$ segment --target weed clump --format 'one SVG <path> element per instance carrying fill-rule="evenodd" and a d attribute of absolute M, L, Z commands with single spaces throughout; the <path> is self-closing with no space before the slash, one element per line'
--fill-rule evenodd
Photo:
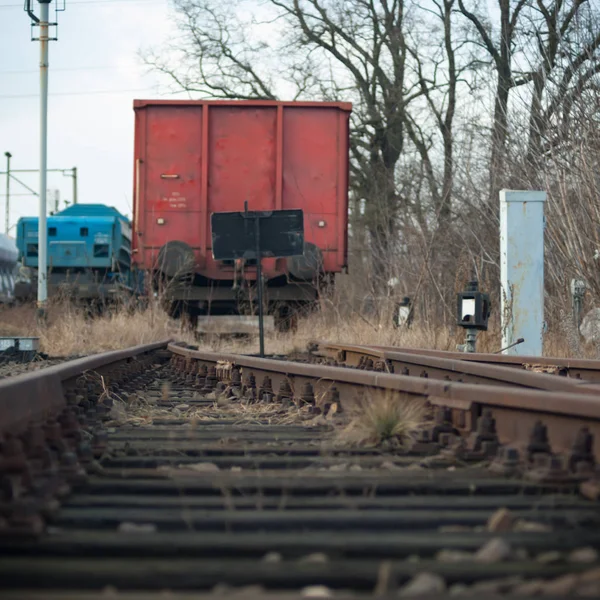
<path fill-rule="evenodd" d="M 423 402 L 402 398 L 398 393 L 388 393 L 382 394 L 374 394 L 369 397 L 361 399 L 351 411 L 351 420 L 345 428 L 341 429 L 338 435 L 339 441 L 362 446 L 381 446 L 393 448 L 406 448 L 428 421 L 428 410 Z"/>

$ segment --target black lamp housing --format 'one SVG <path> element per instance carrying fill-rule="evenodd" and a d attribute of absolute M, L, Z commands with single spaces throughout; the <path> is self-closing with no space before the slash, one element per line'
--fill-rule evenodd
<path fill-rule="evenodd" d="M 469 329 L 476 329 L 484 331 L 488 329 L 488 321 L 490 314 L 490 302 L 489 295 L 478 291 L 478 281 L 475 280 L 467 283 L 466 290 L 457 294 L 457 325 Z"/>

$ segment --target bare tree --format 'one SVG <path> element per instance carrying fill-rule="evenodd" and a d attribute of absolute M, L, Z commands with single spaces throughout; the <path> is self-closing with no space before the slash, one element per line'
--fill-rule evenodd
<path fill-rule="evenodd" d="M 342 2 L 327 0 L 270 0 L 266 3 L 273 28 L 282 30 L 277 48 L 251 37 L 231 6 L 221 9 L 211 0 L 177 0 L 176 5 L 184 38 L 173 53 L 183 59 L 174 64 L 170 57 L 150 56 L 148 62 L 165 73 L 182 89 L 223 98 L 276 98 L 278 94 L 271 76 L 278 56 L 285 57 L 288 90 L 293 88 L 295 98 L 314 97 L 338 100 L 354 100 L 351 147 L 352 159 L 352 185 L 355 196 L 366 200 L 366 208 L 361 217 L 368 231 L 374 255 L 373 265 L 381 279 L 385 279 L 398 236 L 398 215 L 408 200 L 401 194 L 397 179 L 397 167 L 405 147 L 407 125 L 416 141 L 415 120 L 408 116 L 408 105 L 426 92 L 430 95 L 435 84 L 407 78 L 407 62 L 413 55 L 407 45 L 405 0 L 349 0 Z M 451 183 L 442 193 L 432 187 L 440 207 L 444 196 L 449 199 Z M 451 107 L 445 125 L 451 121 Z M 447 168 L 451 171 L 451 156 Z"/>
<path fill-rule="evenodd" d="M 589 5 L 589 0 L 536 0 L 530 17 L 537 60 L 530 72 L 524 74 L 519 82 L 532 82 L 529 117 L 527 157 L 526 164 L 534 169 L 540 168 L 540 161 L 547 152 L 562 139 L 568 138 L 573 108 L 589 89 L 598 86 L 600 69 L 600 19 Z M 549 129 L 554 125 L 559 127 L 549 136 Z"/>
<path fill-rule="evenodd" d="M 558 289 L 560 276 L 575 272 L 590 278 L 596 264 L 593 250 L 599 241 L 593 224 L 598 212 L 594 207 L 596 163 L 585 157 L 596 146 L 600 65 L 600 21 L 589 0 L 495 0 L 488 16 L 482 0 L 229 0 L 174 0 L 180 35 L 171 45 L 146 56 L 148 64 L 161 71 L 177 90 L 185 90 L 196 97 L 334 100 L 351 101 L 354 106 L 351 125 L 351 233 L 357 253 L 362 253 L 361 273 L 370 273 L 374 296 L 391 275 L 399 279 L 407 295 L 421 294 L 414 300 L 438 319 L 441 313 L 451 319 L 451 295 L 475 269 L 492 287 L 499 285 L 498 194 L 500 187 L 517 184 L 542 186 L 550 192 L 549 213 L 558 219 L 549 226 L 549 270 L 552 289 Z M 585 234 L 576 244 L 572 238 L 578 230 Z M 585 252 L 585 262 L 576 257 Z"/>
<path fill-rule="evenodd" d="M 500 22 L 499 33 L 497 37 L 492 34 L 493 29 L 486 18 L 477 13 L 477 5 L 469 10 L 464 0 L 458 0 L 458 5 L 463 15 L 475 26 L 480 38 L 479 43 L 485 50 L 491 59 L 496 75 L 496 81 L 494 107 L 492 121 L 490 170 L 490 199 L 494 204 L 499 190 L 504 184 L 503 175 L 503 169 L 508 130 L 508 118 L 509 96 L 510 92 L 514 87 L 525 83 L 516 81 L 513 76 L 513 58 L 516 48 L 518 29 L 520 16 L 523 10 L 532 0 L 496 0 L 500 15 Z"/>
<path fill-rule="evenodd" d="M 257 67 L 269 50 L 269 45 L 263 41 L 250 39 L 248 35 L 248 23 L 238 17 L 232 9 L 236 4 L 243 6 L 243 2 L 222 3 L 209 0 L 177 0 L 175 4 L 177 25 L 182 37 L 161 49 L 152 49 L 144 55 L 145 62 L 154 69 L 166 75 L 177 91 L 183 90 L 207 97 L 226 99 L 276 99 L 275 85 L 267 69 Z"/>

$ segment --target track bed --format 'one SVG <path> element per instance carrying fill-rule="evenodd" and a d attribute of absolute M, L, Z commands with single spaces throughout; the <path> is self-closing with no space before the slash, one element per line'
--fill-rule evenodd
<path fill-rule="evenodd" d="M 411 445 L 355 445 L 344 434 L 354 415 L 347 369 L 336 369 L 341 393 L 324 404 L 314 385 L 312 402 L 305 386 L 295 385 L 290 397 L 260 381 L 258 366 L 274 369 L 273 364 L 253 363 L 254 384 L 248 367 L 237 368 L 227 357 L 215 355 L 213 365 L 182 346 L 155 346 L 90 358 L 0 383 L 0 404 L 7 424 L 12 418 L 12 434 L 5 426 L 2 446 L 3 528 L 0 532 L 0 584 L 3 598 L 136 598 L 225 596 L 262 597 L 439 597 L 462 595 L 473 597 L 595 596 L 600 588 L 600 507 L 594 496 L 595 467 L 543 471 L 550 455 L 562 459 L 560 452 L 526 451 L 512 468 L 506 458 L 510 444 L 458 447 L 456 443 L 481 433 L 481 422 L 465 435 L 457 428 L 435 433 L 436 420 Z M 28 404 L 28 412 L 9 411 L 10 396 Z M 277 361 L 289 384 L 292 365 Z M 52 399 L 40 383 L 50 387 L 59 382 Z"/>

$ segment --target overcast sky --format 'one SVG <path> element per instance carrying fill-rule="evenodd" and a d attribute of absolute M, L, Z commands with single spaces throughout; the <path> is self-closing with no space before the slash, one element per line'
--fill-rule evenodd
<path fill-rule="evenodd" d="M 67 0 L 66 11 L 58 13 L 58 41 L 50 42 L 48 167 L 57 169 L 78 168 L 80 202 L 110 204 L 131 217 L 134 116 L 132 105 L 135 98 L 186 97 L 169 93 L 170 85 L 159 85 L 158 75 L 149 72 L 139 57 L 140 49 L 159 46 L 177 37 L 170 0 Z M 5 171 L 5 151 L 13 154 L 11 169 L 37 169 L 39 165 L 39 42 L 32 42 L 30 20 L 23 8 L 23 0 L 0 0 L 0 171 Z M 11 187 L 10 223 L 13 227 L 20 216 L 38 214 L 37 198 L 12 180 Z M 53 204 L 54 190 L 59 190 L 61 200 L 72 200 L 72 180 L 59 173 L 49 173 L 49 202 Z M 6 176 L 0 174 L 0 231 L 4 231 L 5 195 Z M 39 191 L 38 174 L 14 174 L 32 189 Z M 53 21 L 58 0 L 53 0 L 50 6 Z M 248 0 L 254 15 L 258 7 Z M 38 15 L 39 4 L 33 0 Z"/>
<path fill-rule="evenodd" d="M 160 44 L 175 34 L 168 0 L 67 0 L 66 11 L 58 13 L 58 40 L 50 43 L 48 168 L 79 168 L 79 202 L 110 204 L 130 216 L 132 203 L 133 98 L 154 98 L 162 95 L 156 76 L 148 72 L 137 55 L 141 48 Z M 4 154 L 7 150 L 13 155 L 11 169 L 38 169 L 39 162 L 39 42 L 31 42 L 30 19 L 24 11 L 22 0 L 0 0 L 0 171 L 5 171 L 6 163 Z M 14 225 L 20 216 L 37 214 L 37 197 L 26 195 L 27 191 L 11 180 L 10 223 Z M 59 174 L 49 174 L 49 189 L 58 189 L 62 200 L 72 200 L 72 180 Z M 6 176 L 0 174 L 0 231 L 4 232 L 5 194 Z M 39 186 L 37 174 L 15 174 L 37 192 Z M 52 21 L 56 0 L 50 5 Z M 37 13 L 40 6 L 34 1 Z"/>

